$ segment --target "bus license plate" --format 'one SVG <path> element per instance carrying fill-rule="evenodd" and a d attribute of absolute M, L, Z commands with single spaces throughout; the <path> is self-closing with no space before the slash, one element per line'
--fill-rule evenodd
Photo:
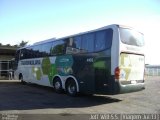
<path fill-rule="evenodd" d="M 137 83 L 134 79 L 133 81 L 132 79 L 131 84 L 136 84 Z"/>

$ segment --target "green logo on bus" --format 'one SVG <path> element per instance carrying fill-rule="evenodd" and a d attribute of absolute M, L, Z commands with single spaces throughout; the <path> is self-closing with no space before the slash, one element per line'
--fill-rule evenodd
<path fill-rule="evenodd" d="M 61 56 L 57 57 L 56 61 L 55 61 L 58 73 L 63 76 L 68 75 L 73 73 L 72 67 L 73 63 L 73 59 L 71 55 L 67 55 L 65 56 Z"/>

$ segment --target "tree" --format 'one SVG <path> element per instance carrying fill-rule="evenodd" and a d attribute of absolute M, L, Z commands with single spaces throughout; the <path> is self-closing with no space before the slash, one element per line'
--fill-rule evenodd
<path fill-rule="evenodd" d="M 19 45 L 19 47 L 25 47 L 23 46 L 27 45 L 28 41 L 23 41 L 23 39 Z"/>
<path fill-rule="evenodd" d="M 8 44 L 5 46 L 9 47 L 12 45 Z"/>

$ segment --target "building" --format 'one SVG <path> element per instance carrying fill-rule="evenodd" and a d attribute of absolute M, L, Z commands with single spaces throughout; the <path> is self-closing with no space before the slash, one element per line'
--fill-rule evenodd
<path fill-rule="evenodd" d="M 9 77 L 9 72 L 12 68 L 12 64 L 11 63 L 13 62 L 11 62 L 13 59 L 14 58 L 17 47 L 11 46 L 7 45 L 9 46 L 2 46 L 1 44 L 0 49 L 0 79 L 8 79 Z"/>
<path fill-rule="evenodd" d="M 145 74 L 148 76 L 160 76 L 160 65 L 146 65 Z"/>

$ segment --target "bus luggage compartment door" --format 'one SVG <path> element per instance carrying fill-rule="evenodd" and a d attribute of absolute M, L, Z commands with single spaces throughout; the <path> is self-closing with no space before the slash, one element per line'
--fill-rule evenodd
<path fill-rule="evenodd" d="M 96 58 L 94 62 L 95 76 L 95 89 L 97 93 L 105 93 L 103 94 L 110 92 L 108 87 L 110 86 L 110 83 L 112 79 L 111 78 L 111 72 L 110 74 L 111 66 L 111 61 L 110 57 L 99 57 L 97 58 Z"/>
<path fill-rule="evenodd" d="M 94 60 L 93 56 L 87 55 L 77 55 L 73 57 L 74 61 L 73 67 L 74 75 L 76 78 L 79 84 L 80 92 L 84 93 L 88 93 L 88 94 L 96 92 L 95 91 L 95 81 L 94 68 L 93 64 Z"/>

